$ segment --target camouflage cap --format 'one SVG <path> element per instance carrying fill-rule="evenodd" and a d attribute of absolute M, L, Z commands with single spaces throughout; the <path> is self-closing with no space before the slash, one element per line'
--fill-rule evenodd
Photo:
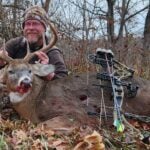
<path fill-rule="evenodd" d="M 24 19 L 22 25 L 23 29 L 24 27 L 24 25 L 25 21 L 30 20 L 36 20 L 40 21 L 44 26 L 46 31 L 47 24 L 48 16 L 44 9 L 43 8 L 36 5 L 34 6 L 33 6 L 27 9 L 23 15 Z"/>

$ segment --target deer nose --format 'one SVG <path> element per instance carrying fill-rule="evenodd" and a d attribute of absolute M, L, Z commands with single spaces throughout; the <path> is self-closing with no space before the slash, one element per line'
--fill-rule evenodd
<path fill-rule="evenodd" d="M 31 86 L 31 80 L 27 78 L 25 78 L 21 81 L 21 85 L 27 86 L 25 87 Z"/>

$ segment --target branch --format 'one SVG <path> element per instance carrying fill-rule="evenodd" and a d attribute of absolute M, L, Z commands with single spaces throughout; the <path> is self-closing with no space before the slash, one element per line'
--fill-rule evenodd
<path fill-rule="evenodd" d="M 13 8 L 24 10 L 26 9 L 20 5 L 2 5 L 2 7 L 7 7 L 10 8 L 8 7 Z"/>
<path fill-rule="evenodd" d="M 129 20 L 131 18 L 135 16 L 145 10 L 149 8 L 149 6 L 147 6 L 142 9 L 136 12 L 125 19 L 125 22 Z"/>
<path fill-rule="evenodd" d="M 95 15 L 106 16 L 105 14 L 107 13 L 101 9 L 98 11 L 100 11 L 104 14 L 101 14 L 95 13 L 90 10 L 86 8 L 86 9 L 81 7 L 77 4 L 76 3 L 69 0 L 69 2 L 76 6 L 77 7 L 83 10 L 85 10 L 90 13 Z"/>

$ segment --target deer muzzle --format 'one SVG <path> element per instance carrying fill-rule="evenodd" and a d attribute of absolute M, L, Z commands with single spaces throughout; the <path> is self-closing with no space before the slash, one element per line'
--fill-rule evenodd
<path fill-rule="evenodd" d="M 23 78 L 25 79 L 22 79 L 17 87 L 16 91 L 17 89 L 17 93 L 18 92 L 22 94 L 26 93 L 31 89 L 32 85 L 32 81 L 28 78 Z"/>

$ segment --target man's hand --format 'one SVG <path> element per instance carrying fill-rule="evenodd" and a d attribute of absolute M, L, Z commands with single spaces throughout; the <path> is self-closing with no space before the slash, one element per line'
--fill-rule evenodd
<path fill-rule="evenodd" d="M 47 80 L 52 80 L 54 78 L 55 74 L 54 72 L 49 74 L 45 77 L 46 79 Z"/>
<path fill-rule="evenodd" d="M 41 64 L 48 64 L 49 62 L 49 57 L 43 52 L 38 52 L 38 50 L 35 54 L 37 55 L 39 59 Z M 45 77 L 43 77 L 47 80 L 52 80 L 55 75 L 55 73 L 54 72 L 49 74 Z"/>
<path fill-rule="evenodd" d="M 49 63 L 49 59 L 47 55 L 43 52 L 39 52 L 41 51 L 37 52 L 39 51 L 35 52 L 35 53 L 38 57 L 40 61 L 41 64 L 48 64 Z"/>

